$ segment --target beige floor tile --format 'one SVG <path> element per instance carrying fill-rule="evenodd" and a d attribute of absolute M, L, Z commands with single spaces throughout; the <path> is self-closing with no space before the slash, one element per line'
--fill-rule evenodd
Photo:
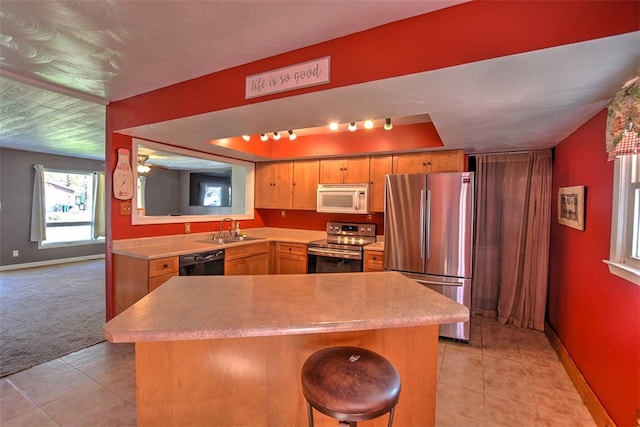
<path fill-rule="evenodd" d="M 484 427 L 484 421 L 478 420 L 460 415 L 455 409 L 442 409 L 438 408 L 436 412 L 436 427 Z"/>
<path fill-rule="evenodd" d="M 113 355 L 121 354 L 111 345 L 109 345 L 105 342 L 78 351 L 62 357 L 61 359 L 75 367 L 81 367 L 92 363 L 98 360 L 106 358 Z"/>
<path fill-rule="evenodd" d="M 60 359 L 57 359 L 9 376 L 6 379 L 25 395 L 29 399 L 39 406 L 43 405 L 52 400 L 76 389 L 92 382 L 89 378 L 70 365 Z"/>
<path fill-rule="evenodd" d="M 493 427 L 535 427 L 537 422 L 537 412 L 535 406 L 527 404 L 514 400 L 502 397 L 494 396 L 486 399 L 486 425 Z"/>
<path fill-rule="evenodd" d="M 115 426 L 122 427 L 136 427 L 136 410 L 134 406 L 124 401 L 112 401 L 104 405 L 99 406 L 82 416 L 75 419 L 71 422 L 65 424 L 65 427 L 111 427 Z"/>
<path fill-rule="evenodd" d="M 489 400 L 494 397 L 498 397 L 510 399 L 529 404 L 534 404 L 533 397 L 526 369 L 520 364 L 514 361 L 489 357 L 484 357 L 484 383 L 486 396 Z"/>
<path fill-rule="evenodd" d="M 37 406 L 31 402 L 25 397 L 6 380 L 2 379 L 0 382 L 1 386 L 0 401 L 0 425 L 2 425 L 9 420 L 33 410 L 33 409 L 37 409 Z"/>
<path fill-rule="evenodd" d="M 481 370 L 466 369 L 454 364 L 450 364 L 445 361 L 442 365 L 439 379 L 440 383 L 467 389 L 483 393 L 484 389 L 483 371 Z"/>
<path fill-rule="evenodd" d="M 96 407 L 115 401 L 119 402 L 121 399 L 105 388 L 95 382 L 91 383 L 78 388 L 49 402 L 41 407 L 44 412 L 60 425 L 68 422 L 91 411 Z"/>
<path fill-rule="evenodd" d="M 19 416 L 2 423 L 2 427 L 54 427 L 59 426 L 41 410 L 39 408 L 35 408 Z"/>
<path fill-rule="evenodd" d="M 474 419 L 480 421 L 484 421 L 484 393 L 440 383 L 437 388 L 437 410 L 447 413 L 455 412 L 461 416 Z"/>
<path fill-rule="evenodd" d="M 461 346 L 447 346 L 446 350 L 444 353 L 443 362 L 449 364 L 456 365 L 464 369 L 478 370 L 483 371 L 483 360 L 481 352 L 473 351 Z"/>
<path fill-rule="evenodd" d="M 128 356 L 123 354 L 119 354 L 105 359 L 101 359 L 80 368 L 79 369 L 84 373 L 106 388 L 133 405 L 136 401 L 135 386 L 135 360 L 133 356 Z"/>

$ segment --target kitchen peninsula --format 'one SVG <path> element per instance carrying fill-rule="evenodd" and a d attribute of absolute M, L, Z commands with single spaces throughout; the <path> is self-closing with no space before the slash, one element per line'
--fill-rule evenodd
<path fill-rule="evenodd" d="M 112 343 L 136 343 L 137 421 L 140 426 L 163 425 L 189 425 L 302 426 L 307 424 L 305 404 L 300 385 L 300 369 L 306 358 L 320 348 L 337 345 L 361 346 L 382 354 L 396 366 L 402 378 L 402 389 L 394 420 L 394 426 L 435 425 L 438 324 L 468 321 L 468 309 L 396 272 L 305 274 L 259 276 L 201 276 L 175 277 L 105 324 L 105 337 Z M 335 426 L 335 420 L 316 413 L 316 426 Z M 382 417 L 366 425 L 386 425 L 386 418 Z"/>

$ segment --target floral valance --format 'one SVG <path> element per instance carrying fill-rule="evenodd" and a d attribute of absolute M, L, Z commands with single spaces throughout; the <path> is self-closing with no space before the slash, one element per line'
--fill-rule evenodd
<path fill-rule="evenodd" d="M 635 154 L 640 152 L 640 80 L 636 79 L 634 83 L 624 87 L 618 92 L 608 108 L 608 117 L 606 129 L 606 150 L 608 154 L 608 159 L 612 161 L 615 157 L 627 154 Z"/>

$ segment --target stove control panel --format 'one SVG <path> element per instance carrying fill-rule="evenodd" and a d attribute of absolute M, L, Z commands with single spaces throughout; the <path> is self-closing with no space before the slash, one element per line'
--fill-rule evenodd
<path fill-rule="evenodd" d="M 326 226 L 326 231 L 329 236 L 345 236 L 357 238 L 368 237 L 376 237 L 376 224 L 370 223 L 352 223 L 332 222 L 328 222 Z"/>

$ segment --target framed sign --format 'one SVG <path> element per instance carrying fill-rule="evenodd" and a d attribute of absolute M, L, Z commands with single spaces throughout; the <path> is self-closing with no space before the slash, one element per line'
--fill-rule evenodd
<path fill-rule="evenodd" d="M 308 87 L 328 83 L 330 82 L 330 57 L 322 58 L 297 64 L 246 77 L 245 86 L 245 99 L 249 99 L 275 93 Z"/>
<path fill-rule="evenodd" d="M 569 187 L 560 187 L 558 193 L 558 222 L 563 225 L 580 230 L 584 230 L 584 186 L 573 186 Z"/>

